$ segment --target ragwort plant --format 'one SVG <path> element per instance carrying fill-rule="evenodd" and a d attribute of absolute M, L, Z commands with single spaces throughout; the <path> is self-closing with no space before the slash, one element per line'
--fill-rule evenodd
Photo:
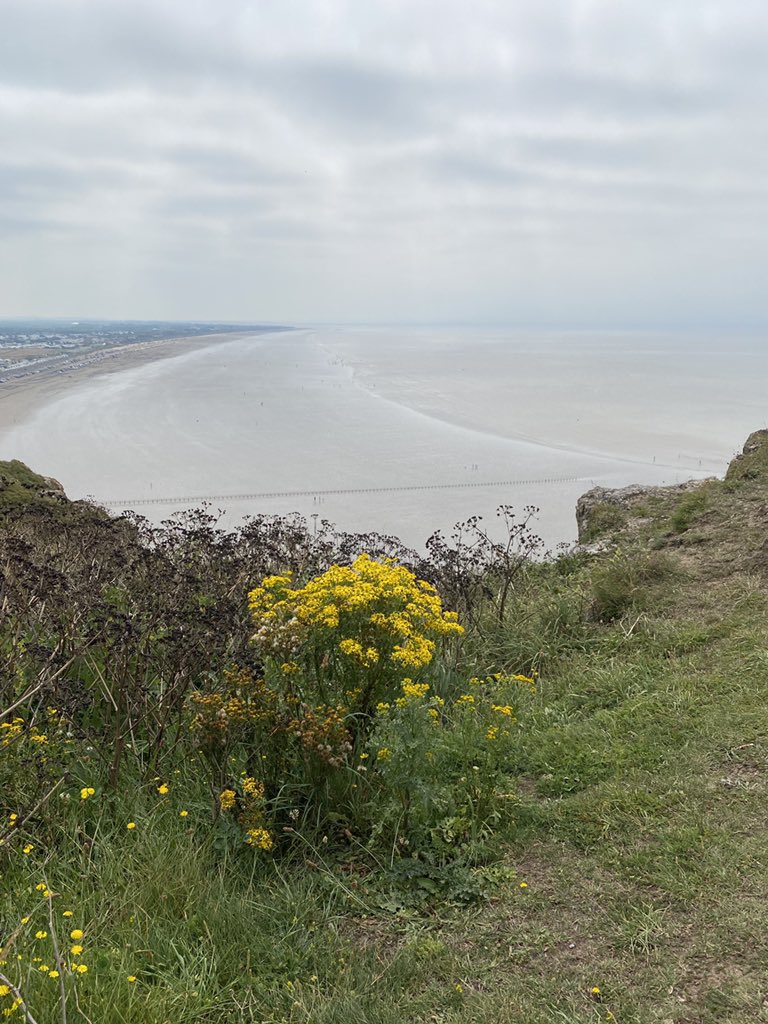
<path fill-rule="evenodd" d="M 456 612 L 444 611 L 435 588 L 392 560 L 378 562 L 363 554 L 350 566 L 333 566 L 301 587 L 294 587 L 291 574 L 270 576 L 248 596 L 256 631 L 253 640 L 265 661 L 267 676 L 282 678 L 284 688 L 307 707 L 343 707 L 354 738 L 368 734 L 377 704 L 392 696 L 404 677 L 420 673 L 432 662 L 439 640 L 463 634 Z"/>
<path fill-rule="evenodd" d="M 392 702 L 379 705 L 376 725 L 369 742 L 377 821 L 374 831 L 416 851 L 429 851 L 433 858 L 448 859 L 488 836 L 514 801 L 508 766 L 517 743 L 520 725 L 518 710 L 535 690 L 534 678 L 496 674 L 471 678 L 465 691 L 446 700 L 430 692 L 429 684 L 404 680 L 401 694 Z"/>
<path fill-rule="evenodd" d="M 510 787 L 503 770 L 519 728 L 514 702 L 534 683 L 529 677 L 496 675 L 470 681 L 468 693 L 438 695 L 429 674 L 440 644 L 464 633 L 455 613 L 444 611 L 435 588 L 392 560 L 379 562 L 363 554 L 350 566 L 334 566 L 300 586 L 289 573 L 269 576 L 248 596 L 256 631 L 253 640 L 264 666 L 263 677 L 235 667 L 225 673 L 220 686 L 192 694 L 189 703 L 191 729 L 211 775 L 215 813 L 237 822 L 249 845 L 270 853 L 280 837 L 308 841 L 309 829 L 392 850 L 429 850 L 447 858 L 491 830 Z"/>

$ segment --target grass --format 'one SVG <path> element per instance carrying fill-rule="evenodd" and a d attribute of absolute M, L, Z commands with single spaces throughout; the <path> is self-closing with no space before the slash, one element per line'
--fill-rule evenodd
<path fill-rule="evenodd" d="M 749 1024 L 768 1019 L 768 940 L 762 919 L 768 900 L 768 587 L 761 568 L 760 513 L 768 486 L 753 465 L 744 477 L 707 488 L 705 500 L 684 496 L 658 502 L 647 524 L 611 554 L 532 568 L 516 592 L 503 627 L 489 621 L 465 643 L 459 664 L 441 668 L 446 679 L 481 665 L 487 670 L 540 671 L 538 691 L 520 711 L 522 728 L 510 775 L 512 818 L 495 837 L 483 867 L 460 866 L 440 891 L 414 890 L 401 871 L 319 843 L 285 863 L 256 857 L 210 825 L 207 794 L 191 762 L 180 763 L 168 798 L 128 780 L 113 797 L 99 791 L 82 826 L 56 835 L 52 855 L 6 858 L 0 909 L 6 932 L 41 900 L 32 883 L 44 869 L 56 896 L 55 909 L 72 908 L 83 930 L 90 971 L 77 981 L 82 1017 L 71 999 L 70 1022 L 309 1022 L 313 1024 L 394 1024 L 427 1021 L 449 1024 L 580 1024 L 613 1020 L 626 1024 Z M 60 1020 L 54 984 L 37 976 L 29 983 L 30 1005 L 41 1023 Z M 704 538 L 691 547 L 678 542 L 693 528 Z"/>

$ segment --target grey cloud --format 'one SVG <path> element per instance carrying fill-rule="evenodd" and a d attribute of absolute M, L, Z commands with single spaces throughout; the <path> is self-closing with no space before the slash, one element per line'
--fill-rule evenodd
<path fill-rule="evenodd" d="M 544 310 L 555 294 L 563 317 L 602 311 L 606 279 L 613 283 L 612 307 L 641 316 L 662 266 L 684 296 L 698 278 L 726 309 L 737 272 L 768 257 L 758 229 L 765 215 L 768 144 L 762 110 L 768 79 L 762 56 L 768 37 L 768 11 L 753 0 L 734 6 L 723 0 L 670 0 L 661 6 L 628 0 L 538 1 L 391 0 L 373 6 L 347 0 L 283 0 L 278 4 L 232 0 L 4 0 L 0 40 L 0 271 L 0 312 L 31 311 L 28 302 L 50 292 L 53 313 L 66 293 L 73 313 L 107 314 L 128 279 L 138 316 L 197 316 L 284 319 L 421 316 L 466 317 L 471 304 L 496 318 Z M 79 266 L 67 269 L 68 292 L 62 291 L 60 261 L 76 251 Z M 97 296 L 88 290 L 89 272 L 101 284 Z M 207 279 L 217 281 L 216 296 L 204 294 Z M 22 247 L 29 272 L 18 264 Z"/>

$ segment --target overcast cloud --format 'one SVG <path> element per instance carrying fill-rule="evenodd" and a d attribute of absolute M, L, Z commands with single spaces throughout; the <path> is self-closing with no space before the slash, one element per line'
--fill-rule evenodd
<path fill-rule="evenodd" d="M 354 0 L 0 0 L 0 314 L 299 321 L 459 321 L 574 326 L 765 325 L 768 191 L 768 5 L 758 0 Z"/>

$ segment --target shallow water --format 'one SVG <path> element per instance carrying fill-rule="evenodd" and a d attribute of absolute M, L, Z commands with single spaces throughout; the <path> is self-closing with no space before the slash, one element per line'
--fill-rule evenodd
<path fill-rule="evenodd" d="M 387 531 L 420 548 L 431 532 L 477 513 L 492 522 L 499 503 L 539 506 L 537 529 L 549 545 L 575 539 L 575 499 L 593 484 L 668 483 L 721 472 L 750 431 L 766 424 L 768 357 L 762 337 L 695 337 L 653 334 L 554 334 L 474 330 L 323 329 L 253 336 L 83 381 L 0 436 L 0 458 L 19 457 L 38 471 L 58 477 L 72 497 L 92 496 L 117 508 L 132 507 L 158 521 L 179 507 L 212 495 L 231 525 L 247 514 L 297 512 L 331 520 L 346 529 Z M 150 506 L 137 503 L 149 499 L 183 499 Z"/>

